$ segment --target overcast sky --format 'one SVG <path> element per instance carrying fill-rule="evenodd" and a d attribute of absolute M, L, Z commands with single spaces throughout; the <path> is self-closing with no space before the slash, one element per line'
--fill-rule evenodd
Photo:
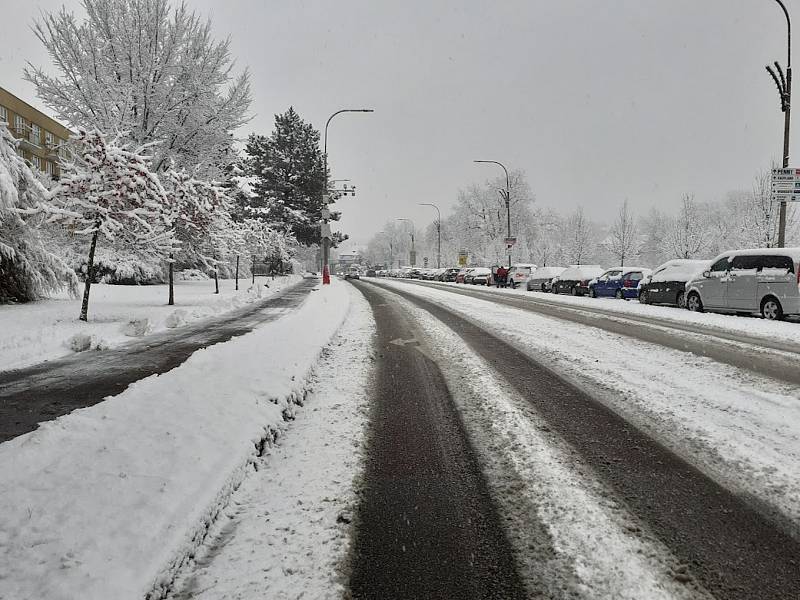
<path fill-rule="evenodd" d="M 436 202 L 446 214 L 460 188 L 499 174 L 490 166 L 472 164 L 474 158 L 492 159 L 525 170 L 538 204 L 567 212 L 581 204 L 593 219 L 611 221 L 618 205 L 626 198 L 638 214 L 656 204 L 672 210 L 683 192 L 694 192 L 699 200 L 720 199 L 728 190 L 748 188 L 756 171 L 780 159 L 783 119 L 775 87 L 763 67 L 770 61 L 786 62 L 786 27 L 779 5 L 772 0 L 626 0 L 413 1 L 335 0 L 325 2 L 244 0 L 192 0 L 189 4 L 212 18 L 218 37 L 230 36 L 239 67 L 251 69 L 255 117 L 248 129 L 269 135 L 275 114 L 292 105 L 321 131 L 329 114 L 341 108 L 374 107 L 375 114 L 339 115 L 331 124 L 328 143 L 333 177 L 350 179 L 357 185 L 358 197 L 341 201 L 342 227 L 358 242 L 364 242 L 389 219 L 409 216 L 420 228 L 433 218 L 433 209 L 418 206 L 418 202 Z M 46 67 L 50 61 L 28 27 L 41 10 L 54 10 L 63 4 L 81 11 L 78 0 L 4 0 L 0 32 L 0 85 L 38 106 L 32 87 L 21 78 L 25 61 Z M 792 156 L 800 142 L 795 136 Z"/>

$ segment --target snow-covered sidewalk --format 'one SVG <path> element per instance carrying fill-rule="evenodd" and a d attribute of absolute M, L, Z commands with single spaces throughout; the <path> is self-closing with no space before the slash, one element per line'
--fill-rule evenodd
<path fill-rule="evenodd" d="M 284 418 L 292 416 L 306 393 L 309 377 L 324 346 L 330 342 L 348 313 L 353 298 L 351 287 L 337 282 L 313 292 L 299 309 L 244 336 L 197 352 L 178 368 L 137 382 L 118 396 L 42 425 L 39 429 L 0 445 L 0 599 L 5 600 L 90 600 L 158 598 L 170 585 L 176 572 L 202 542 L 210 524 L 214 522 L 261 452 L 285 429 Z"/>
<path fill-rule="evenodd" d="M 214 280 L 175 281 L 175 306 L 167 306 L 168 290 L 167 285 L 133 286 L 96 284 L 92 286 L 89 310 L 89 323 L 78 321 L 81 300 L 64 295 L 50 299 L 18 305 L 0 305 L 0 371 L 22 367 L 72 354 L 77 349 L 101 349 L 114 347 L 149 334 L 179 327 L 197 320 L 217 315 L 270 296 L 301 279 L 299 275 L 275 278 L 257 277 L 255 286 L 250 279 L 239 279 L 239 291 L 235 290 L 235 280 L 219 280 L 220 294 L 215 294 Z"/>
<path fill-rule="evenodd" d="M 369 341 L 374 334 L 374 324 L 369 305 L 355 288 L 349 288 L 353 296 L 350 314 L 339 333 L 325 351 L 311 383 L 312 389 L 285 435 L 256 463 L 257 471 L 246 479 L 196 557 L 195 563 L 177 582 L 174 600 L 205 600 L 267 598 L 342 598 L 346 583 L 345 559 L 349 546 L 349 524 L 355 511 L 354 475 L 359 476 L 366 422 L 368 418 L 369 384 L 373 361 L 373 348 Z"/>

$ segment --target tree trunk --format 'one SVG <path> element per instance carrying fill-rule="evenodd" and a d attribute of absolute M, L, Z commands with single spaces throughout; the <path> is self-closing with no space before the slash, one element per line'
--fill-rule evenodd
<path fill-rule="evenodd" d="M 215 268 L 214 272 L 215 286 L 215 294 L 219 294 L 219 290 L 218 273 L 218 268 Z"/>
<path fill-rule="evenodd" d="M 239 281 L 238 283 L 239 275 L 239 262 L 240 258 L 237 254 L 236 261 L 236 275 L 235 273 L 236 279 L 235 290 L 238 291 L 239 289 Z"/>
<path fill-rule="evenodd" d="M 94 259 L 97 242 L 99 234 L 99 228 L 93 233 L 90 247 L 87 265 L 87 272 L 83 297 L 79 320 L 88 321 L 88 308 L 90 289 L 94 274 Z"/>
<path fill-rule="evenodd" d="M 252 278 L 252 283 L 254 286 L 255 282 L 255 256 L 253 256 L 252 259 L 252 266 L 251 270 Z"/>
<path fill-rule="evenodd" d="M 174 270 L 173 255 L 174 254 L 170 253 L 169 258 L 169 292 L 168 305 L 174 305 Z"/>

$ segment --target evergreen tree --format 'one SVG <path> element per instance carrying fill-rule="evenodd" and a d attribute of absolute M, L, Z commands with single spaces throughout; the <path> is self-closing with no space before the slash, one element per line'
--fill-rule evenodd
<path fill-rule="evenodd" d="M 323 206 L 322 197 L 327 181 L 322 154 L 319 143 L 321 134 L 309 124 L 304 122 L 291 106 L 286 112 L 275 116 L 275 128 L 270 137 L 253 134 L 249 137 L 246 150 L 249 157 L 245 165 L 246 174 L 252 179 L 253 197 L 245 199 L 247 214 L 283 228 L 301 243 L 307 246 L 321 242 L 319 225 Z"/>

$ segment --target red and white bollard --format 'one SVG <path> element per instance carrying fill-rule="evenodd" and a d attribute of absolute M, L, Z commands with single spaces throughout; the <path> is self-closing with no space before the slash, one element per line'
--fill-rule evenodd
<path fill-rule="evenodd" d="M 323 285 L 330 284 L 330 274 L 329 265 L 324 265 L 323 270 L 322 277 L 322 281 Z"/>

